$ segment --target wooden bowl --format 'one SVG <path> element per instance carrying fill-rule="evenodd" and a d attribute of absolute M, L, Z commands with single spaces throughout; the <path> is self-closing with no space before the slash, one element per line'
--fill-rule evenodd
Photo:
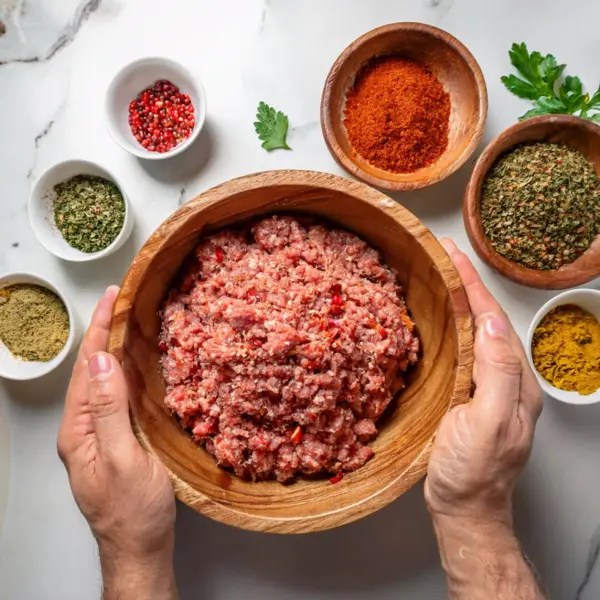
<path fill-rule="evenodd" d="M 221 522 L 251 530 L 285 533 L 311 532 L 339 526 L 374 512 L 400 496 L 425 474 L 433 437 L 446 410 L 469 399 L 472 365 L 472 324 L 467 300 L 457 272 L 434 236 L 410 213 L 384 195 L 360 183 L 328 174 L 298 171 L 276 171 L 247 176 L 211 189 L 183 206 L 158 228 L 136 257 L 124 281 L 115 308 L 110 348 L 122 363 L 130 386 L 130 398 L 134 427 L 143 446 L 157 455 L 170 473 L 177 497 L 198 511 Z M 261 215 L 282 211 L 313 214 L 327 219 L 362 236 L 382 252 L 388 264 L 396 268 L 406 289 L 407 301 L 422 341 L 423 356 L 396 408 L 388 418 L 379 437 L 373 442 L 374 458 L 356 472 L 347 475 L 340 483 L 332 484 L 327 480 L 300 479 L 286 487 L 274 481 L 251 483 L 217 467 L 213 457 L 195 443 L 163 405 L 165 387 L 159 369 L 159 307 L 181 265 L 200 237 L 218 228 Z"/>
<path fill-rule="evenodd" d="M 595 167 L 596 171 L 600 176 L 600 127 L 589 121 L 566 115 L 546 115 L 523 121 L 507 129 L 488 145 L 478 160 L 467 186 L 463 206 L 463 215 L 467 234 L 474 249 L 482 260 L 507 278 L 524 285 L 542 289 L 564 289 L 581 285 L 600 276 L 600 236 L 595 240 L 587 251 L 575 261 L 556 270 L 535 270 L 520 265 L 505 258 L 496 252 L 485 234 L 481 220 L 480 206 L 483 186 L 490 170 L 501 156 L 523 143 L 543 142 L 564 144 L 582 152 Z"/>
<path fill-rule="evenodd" d="M 356 178 L 378 187 L 394 191 L 412 190 L 426 187 L 441 181 L 456 171 L 471 155 L 481 140 L 486 122 L 488 105 L 486 84 L 480 66 L 466 47 L 449 33 L 435 27 L 420 23 L 396 23 L 377 28 L 363 35 L 346 48 L 334 64 L 327 78 L 323 92 L 321 106 L 321 122 L 324 138 L 331 153 L 338 163 Z M 434 164 L 411 173 L 397 174 L 377 168 L 354 151 L 349 142 L 344 123 L 344 110 L 346 97 L 361 69 L 375 57 L 398 54 L 428 67 L 450 94 L 451 106 L 449 141 L 446 151 Z"/>

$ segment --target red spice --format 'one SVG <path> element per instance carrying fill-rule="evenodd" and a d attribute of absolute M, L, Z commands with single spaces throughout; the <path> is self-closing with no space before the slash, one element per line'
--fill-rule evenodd
<path fill-rule="evenodd" d="M 398 56 L 390 56 L 374 60 L 359 74 L 347 97 L 345 111 L 345 125 L 350 143 L 357 153 L 376 167 L 396 173 L 409 173 L 430 165 L 442 155 L 448 144 L 450 109 L 450 97 L 436 77 L 424 66 Z"/>
<path fill-rule="evenodd" d="M 340 470 L 337 474 L 332 477 L 331 477 L 329 481 L 333 484 L 339 483 L 343 478 L 344 477 L 344 473 L 341 471 Z"/>
<path fill-rule="evenodd" d="M 143 147 L 150 151 L 163 153 L 169 151 L 190 136 L 195 125 L 195 110 L 189 95 L 181 93 L 178 87 L 167 80 L 159 80 L 154 85 L 143 90 L 129 105 L 129 125 L 134 136 Z"/>
<path fill-rule="evenodd" d="M 303 435 L 302 429 L 299 425 L 293 432 L 290 437 L 292 442 L 295 445 L 297 445 L 302 441 Z"/>
<path fill-rule="evenodd" d="M 219 263 L 223 262 L 224 258 L 224 254 L 223 250 L 219 247 L 218 246 L 215 250 L 215 257 L 217 262 Z"/>

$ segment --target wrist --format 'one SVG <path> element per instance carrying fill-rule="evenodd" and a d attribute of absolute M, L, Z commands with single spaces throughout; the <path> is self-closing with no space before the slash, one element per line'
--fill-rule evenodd
<path fill-rule="evenodd" d="M 144 549 L 132 549 L 129 544 L 120 544 L 109 541 L 99 541 L 99 551 L 104 589 L 104 600 L 112 600 L 117 598 L 121 600 L 169 600 L 177 598 L 173 566 L 173 553 L 174 541 L 172 535 L 162 548 L 152 550 Z"/>

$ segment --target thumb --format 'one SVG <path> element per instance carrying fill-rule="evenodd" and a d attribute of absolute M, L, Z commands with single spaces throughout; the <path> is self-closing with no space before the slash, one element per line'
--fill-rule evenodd
<path fill-rule="evenodd" d="M 133 433 L 130 420 L 127 385 L 121 367 L 116 359 L 111 355 L 105 352 L 98 352 L 91 357 L 88 363 L 88 398 L 96 439 L 100 453 L 113 451 L 132 439 Z"/>
<path fill-rule="evenodd" d="M 475 347 L 475 356 L 474 379 L 476 386 L 476 391 L 473 400 L 473 405 L 485 406 L 486 411 L 500 419 L 510 417 L 518 405 L 520 396 L 522 365 L 519 357 L 512 346 L 510 339 L 510 326 L 506 317 L 492 313 L 482 315 L 478 320 Z"/>

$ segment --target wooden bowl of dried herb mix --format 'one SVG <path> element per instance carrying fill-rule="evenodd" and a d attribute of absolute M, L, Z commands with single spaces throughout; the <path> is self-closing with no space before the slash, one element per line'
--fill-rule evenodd
<path fill-rule="evenodd" d="M 591 289 L 576 289 L 560 294 L 545 304 L 535 316 L 529 330 L 527 348 L 528 357 L 544 391 L 556 399 L 570 404 L 583 405 L 600 402 L 600 291 Z"/>
<path fill-rule="evenodd" d="M 34 184 L 29 201 L 29 215 L 32 228 L 39 241 L 48 251 L 62 259 L 75 262 L 84 262 L 104 257 L 116 251 L 125 243 L 132 231 L 134 222 L 132 211 L 126 194 L 113 175 L 104 168 L 91 162 L 79 160 L 70 160 L 56 164 L 43 173 Z"/>
<path fill-rule="evenodd" d="M 77 324 L 73 310 L 67 299 L 57 288 L 41 277 L 32 274 L 16 273 L 0 277 L 0 377 L 15 380 L 28 380 L 43 376 L 58 367 L 69 353 L 75 344 L 77 336 Z"/>
<path fill-rule="evenodd" d="M 466 191 L 463 208 L 466 229 L 472 246 L 483 261 L 509 279 L 528 286 L 544 289 L 562 289 L 578 286 L 600 276 L 600 126 L 577 117 L 562 115 L 547 115 L 526 120 L 509 128 L 488 145 L 477 162 Z"/>

